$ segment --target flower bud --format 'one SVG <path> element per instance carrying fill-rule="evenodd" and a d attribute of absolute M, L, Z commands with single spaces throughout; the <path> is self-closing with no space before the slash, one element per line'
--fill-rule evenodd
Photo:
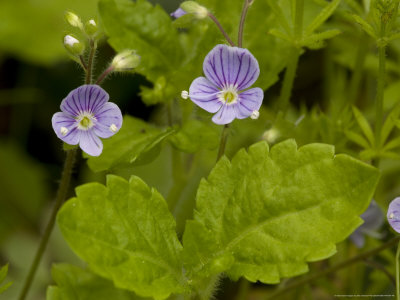
<path fill-rule="evenodd" d="M 65 19 L 71 26 L 80 28 L 81 30 L 83 27 L 83 25 L 81 19 L 74 13 L 70 11 L 67 11 L 65 14 Z"/>
<path fill-rule="evenodd" d="M 67 50 L 69 52 L 73 55 L 76 56 L 82 55 L 85 49 L 85 48 L 84 44 L 79 41 L 78 39 L 71 35 L 66 35 L 64 38 L 64 46 Z"/>
<path fill-rule="evenodd" d="M 125 50 L 115 56 L 111 64 L 112 68 L 113 67 L 114 71 L 118 71 L 122 72 L 125 71 L 129 71 L 137 67 L 140 63 L 141 58 L 139 55 L 138 56 L 134 50 Z"/>
<path fill-rule="evenodd" d="M 180 7 L 186 12 L 194 15 L 199 19 L 203 19 L 208 17 L 208 9 L 205 7 L 198 4 L 197 2 L 193 1 L 186 1 L 182 3 Z"/>
<path fill-rule="evenodd" d="M 85 23 L 85 27 L 84 28 L 85 32 L 88 36 L 93 37 L 98 33 L 98 26 L 95 20 L 93 19 L 91 19 Z"/>

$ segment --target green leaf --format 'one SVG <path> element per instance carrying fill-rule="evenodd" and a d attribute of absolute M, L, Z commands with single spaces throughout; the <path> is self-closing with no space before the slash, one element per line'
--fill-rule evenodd
<path fill-rule="evenodd" d="M 288 35 L 292 34 L 292 31 L 281 8 L 276 0 L 267 0 L 268 4 L 275 15 L 276 17 L 276 19 L 286 32 Z"/>
<path fill-rule="evenodd" d="M 353 19 L 359 24 L 366 33 L 372 37 L 372 38 L 377 39 L 377 34 L 372 26 L 364 20 L 364 19 L 357 15 L 352 15 Z"/>
<path fill-rule="evenodd" d="M 236 281 L 241 275 L 253 282 L 258 280 L 265 283 L 278 283 L 281 277 L 291 277 L 307 272 L 307 262 L 317 261 L 332 256 L 336 250 L 335 244 L 345 240 L 362 221 L 359 216 L 368 206 L 374 192 L 379 176 L 378 170 L 346 155 L 335 155 L 333 146 L 324 144 L 309 144 L 298 149 L 294 140 L 288 140 L 276 145 L 269 151 L 268 145 L 263 141 L 250 147 L 248 153 L 243 149 L 230 161 L 225 156 L 218 162 L 207 179 L 201 181 L 197 195 L 197 202 L 194 220 L 188 222 L 183 238 L 185 267 L 193 277 L 209 276 L 214 273 L 224 271 Z"/>
<path fill-rule="evenodd" d="M 396 148 L 400 147 L 400 137 L 398 137 L 394 139 L 389 141 L 383 148 L 383 151 L 391 150 Z"/>
<path fill-rule="evenodd" d="M 339 4 L 340 4 L 341 0 L 335 0 L 331 2 L 320 12 L 320 13 L 307 27 L 305 31 L 305 35 L 308 36 L 310 35 L 324 23 L 334 12 Z"/>
<path fill-rule="evenodd" d="M 70 200 L 63 206 L 58 215 L 58 224 L 65 239 L 76 254 L 84 260 L 96 274 L 113 281 L 115 286 L 133 291 L 141 296 L 159 299 L 165 299 L 172 293 L 183 293 L 185 289 L 181 257 L 182 247 L 175 232 L 175 221 L 169 211 L 166 203 L 162 196 L 155 190 L 149 188 L 139 177 L 131 177 L 129 182 L 119 177 L 110 175 L 107 178 L 107 187 L 97 183 L 90 183 L 76 188 L 77 197 Z"/>
<path fill-rule="evenodd" d="M 4 266 L 0 269 L 0 284 L 2 284 L 6 277 L 8 272 L 8 264 Z M 0 294 L 7 290 L 12 284 L 12 282 L 9 282 L 5 284 L 1 286 L 0 287 Z"/>
<path fill-rule="evenodd" d="M 141 299 L 134 294 L 134 293 L 124 290 L 116 288 L 111 281 L 102 278 L 97 276 L 91 272 L 72 265 L 64 264 L 55 264 L 52 268 L 52 276 L 57 286 L 52 286 L 48 287 L 46 300 L 86 300 L 90 299 L 101 300 L 135 300 Z"/>
<path fill-rule="evenodd" d="M 366 149 L 368 149 L 371 147 L 368 142 L 364 137 L 359 134 L 349 130 L 348 129 L 345 133 L 346 137 L 351 141 Z"/>
<path fill-rule="evenodd" d="M 386 119 L 382 127 L 381 134 L 381 138 L 380 145 L 383 146 L 386 142 L 386 141 L 393 129 L 396 125 L 397 120 L 398 121 L 400 113 L 400 104 L 397 104 L 389 114 Z"/>
<path fill-rule="evenodd" d="M 374 145 L 375 143 L 375 138 L 371 127 L 368 121 L 360 111 L 354 106 L 351 108 L 353 109 L 353 113 L 359 126 L 367 139 L 370 143 L 370 145 Z"/>
<path fill-rule="evenodd" d="M 312 34 L 308 36 L 302 40 L 302 46 L 307 47 L 314 50 L 322 48 L 325 44 L 325 40 L 328 39 L 332 38 L 336 36 L 342 32 L 339 30 L 334 29 L 332 30 L 328 30 L 320 33 L 314 34 Z"/>
<path fill-rule="evenodd" d="M 271 29 L 269 32 L 269 34 L 286 41 L 290 43 L 292 42 L 292 38 L 288 35 L 277 29 Z"/>
<path fill-rule="evenodd" d="M 194 153 L 202 149 L 214 150 L 218 147 L 219 143 L 219 132 L 215 126 L 211 126 L 205 123 L 198 120 L 190 120 L 182 126 L 181 130 L 170 138 L 170 142 L 178 149 L 184 152 L 190 153 Z"/>
<path fill-rule="evenodd" d="M 103 153 L 98 157 L 89 157 L 88 164 L 91 169 L 96 172 L 107 170 L 118 166 L 119 167 L 128 165 L 137 162 L 142 157 L 148 153 L 163 141 L 167 137 L 174 132 L 172 129 L 158 129 L 143 121 L 130 116 L 125 116 L 121 130 L 111 138 L 103 140 Z"/>

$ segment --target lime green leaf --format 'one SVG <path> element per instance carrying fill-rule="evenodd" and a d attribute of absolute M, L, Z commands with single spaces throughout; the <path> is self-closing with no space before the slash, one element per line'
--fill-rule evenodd
<path fill-rule="evenodd" d="M 269 34 L 286 41 L 290 43 L 292 42 L 292 38 L 288 35 L 277 29 L 271 29 L 269 32 Z"/>
<path fill-rule="evenodd" d="M 391 140 L 383 147 L 383 151 L 391 150 L 396 148 L 400 147 L 400 137 L 398 137 Z"/>
<path fill-rule="evenodd" d="M 251 146 L 248 152 L 242 149 L 231 161 L 224 157 L 217 163 L 207 180 L 201 182 L 198 191 L 194 220 L 189 222 L 183 237 L 186 269 L 194 276 L 205 276 L 224 271 L 235 280 L 242 276 L 253 282 L 258 280 L 265 283 L 278 283 L 281 277 L 291 277 L 307 272 L 308 268 L 306 263 L 327 258 L 334 254 L 336 250 L 335 244 L 344 240 L 361 222 L 359 216 L 367 207 L 373 195 L 379 176 L 378 170 L 346 155 L 335 155 L 333 146 L 324 144 L 309 144 L 298 149 L 294 140 L 288 140 L 274 146 L 270 152 L 267 143 L 261 142 Z"/>
<path fill-rule="evenodd" d="M 386 158 L 396 160 L 400 160 L 400 155 L 398 153 L 390 151 L 385 151 L 379 154 L 380 159 L 381 158 Z"/>
<path fill-rule="evenodd" d="M 370 125 L 368 121 L 360 111 L 354 106 L 353 107 L 353 112 L 357 122 L 362 131 L 372 146 L 373 145 L 375 144 L 375 138 L 372 130 Z"/>
<path fill-rule="evenodd" d="M 366 149 L 370 148 L 371 147 L 368 142 L 364 137 L 359 134 L 349 130 L 348 129 L 345 133 L 346 137 L 351 141 Z"/>
<path fill-rule="evenodd" d="M 88 162 L 89 167 L 96 172 L 107 170 L 114 167 L 128 165 L 138 161 L 143 156 L 159 144 L 167 137 L 174 132 L 172 129 L 166 129 L 164 130 L 156 128 L 141 120 L 129 116 L 125 116 L 121 130 L 111 138 L 103 140 L 103 144 L 104 146 L 102 154 L 98 157 L 89 157 Z"/>
<path fill-rule="evenodd" d="M 8 272 L 8 264 L 4 266 L 0 269 L 0 284 L 2 284 L 6 277 Z M 12 282 L 9 282 L 4 285 L 0 286 L 0 294 L 7 290 L 12 284 Z"/>
<path fill-rule="evenodd" d="M 182 247 L 175 232 L 175 221 L 169 211 L 166 203 L 162 196 L 155 190 L 149 188 L 139 177 L 131 177 L 129 182 L 119 177 L 108 175 L 107 180 L 107 187 L 97 183 L 90 183 L 76 188 L 77 197 L 70 200 L 63 206 L 58 215 L 58 224 L 64 237 L 74 252 L 88 264 L 93 272 L 105 278 L 112 280 L 117 287 L 133 291 L 141 296 L 159 299 L 165 299 L 172 293 L 181 293 L 185 291 L 182 269 L 181 255 Z"/>
<path fill-rule="evenodd" d="M 341 33 L 341 31 L 339 30 L 334 29 L 332 30 L 328 30 L 320 33 L 314 34 L 312 34 L 308 36 L 302 40 L 302 45 L 311 49 L 318 49 L 322 48 L 325 44 L 324 43 L 326 39 L 329 39 L 334 37 Z"/>
<path fill-rule="evenodd" d="M 185 123 L 179 132 L 170 138 L 171 143 L 178 149 L 184 152 L 190 153 L 194 153 L 202 149 L 214 150 L 218 147 L 219 141 L 219 132 L 216 127 L 213 127 L 203 122 L 196 120 L 190 120 Z"/>
<path fill-rule="evenodd" d="M 333 14 L 337 7 L 340 3 L 341 0 L 335 0 L 331 2 L 320 12 L 320 13 L 307 27 L 305 31 L 306 36 L 310 35 L 317 29 Z"/>
<path fill-rule="evenodd" d="M 353 19 L 359 24 L 366 33 L 375 39 L 377 39 L 377 35 L 373 27 L 362 18 L 360 16 L 356 15 L 352 15 Z"/>
<path fill-rule="evenodd" d="M 279 23 L 284 29 L 289 36 L 292 32 L 292 31 L 281 8 L 276 0 L 267 0 L 268 4 L 275 15 L 276 17 L 276 19 Z"/>
<path fill-rule="evenodd" d="M 52 266 L 52 276 L 57 286 L 50 286 L 47 291 L 47 300 L 69 300 L 73 299 L 78 300 L 92 299 L 101 300 L 133 300 L 140 299 L 134 293 L 119 289 L 116 288 L 111 281 L 99 277 L 87 270 L 82 269 L 78 267 L 66 264 L 57 264 Z"/>
<path fill-rule="evenodd" d="M 383 146 L 386 142 L 387 139 L 395 126 L 397 121 L 398 121 L 400 113 L 400 104 L 397 104 L 389 114 L 386 119 L 382 127 L 381 134 L 381 146 Z"/>

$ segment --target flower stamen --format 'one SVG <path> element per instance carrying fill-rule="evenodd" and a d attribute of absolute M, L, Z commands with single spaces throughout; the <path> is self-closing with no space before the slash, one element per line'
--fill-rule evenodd
<path fill-rule="evenodd" d="M 93 114 L 86 112 L 82 113 L 76 118 L 76 119 L 78 123 L 78 129 L 83 130 L 88 130 L 94 126 L 94 121 L 96 121 L 96 119 Z"/>
<path fill-rule="evenodd" d="M 60 130 L 61 135 L 64 136 L 68 133 L 69 130 L 65 127 L 61 127 Z"/>
<path fill-rule="evenodd" d="M 110 128 L 110 131 L 114 132 L 114 133 L 118 131 L 118 127 L 114 124 L 111 124 L 109 128 Z"/>

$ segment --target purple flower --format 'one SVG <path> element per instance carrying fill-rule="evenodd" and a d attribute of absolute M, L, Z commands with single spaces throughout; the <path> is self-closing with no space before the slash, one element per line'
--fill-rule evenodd
<path fill-rule="evenodd" d="M 263 100 L 264 94 L 262 88 L 254 88 L 248 89 L 257 79 L 260 72 L 258 63 L 254 56 L 246 49 L 224 45 L 218 45 L 209 52 L 204 61 L 203 66 L 203 70 L 206 77 L 199 77 L 192 82 L 189 92 L 183 91 L 181 96 L 184 98 L 190 97 L 193 102 L 210 113 L 216 113 L 212 119 L 215 124 L 227 124 L 232 122 L 235 118 L 242 119 L 249 117 L 258 118 L 260 108 Z"/>
<path fill-rule="evenodd" d="M 79 145 L 83 151 L 92 156 L 98 156 L 102 153 L 103 145 L 99 137 L 104 138 L 112 137 L 121 127 L 122 123 L 122 117 L 121 112 L 117 105 L 108 101 L 109 97 L 108 93 L 97 85 L 84 85 L 68 93 L 70 94 L 63 100 L 60 106 L 61 112 L 55 113 L 52 118 L 52 126 L 57 136 L 66 143 L 72 145 Z"/>
<path fill-rule="evenodd" d="M 183 9 L 179 7 L 179 8 L 170 14 L 170 16 L 171 16 L 177 19 L 178 18 L 182 17 L 182 16 L 187 14 L 187 12 L 183 10 Z"/>
<path fill-rule="evenodd" d="M 364 235 L 368 235 L 375 238 L 380 238 L 380 235 L 375 231 L 382 226 L 384 219 L 382 210 L 380 208 L 374 200 L 372 200 L 369 206 L 365 212 L 360 216 L 365 222 L 357 228 L 350 236 L 351 241 L 359 248 L 363 247 L 365 243 L 365 239 Z"/>
<path fill-rule="evenodd" d="M 391 226 L 396 232 L 400 233 L 400 197 L 396 197 L 389 205 L 388 211 L 387 213 L 387 217 L 388 221 Z"/>

